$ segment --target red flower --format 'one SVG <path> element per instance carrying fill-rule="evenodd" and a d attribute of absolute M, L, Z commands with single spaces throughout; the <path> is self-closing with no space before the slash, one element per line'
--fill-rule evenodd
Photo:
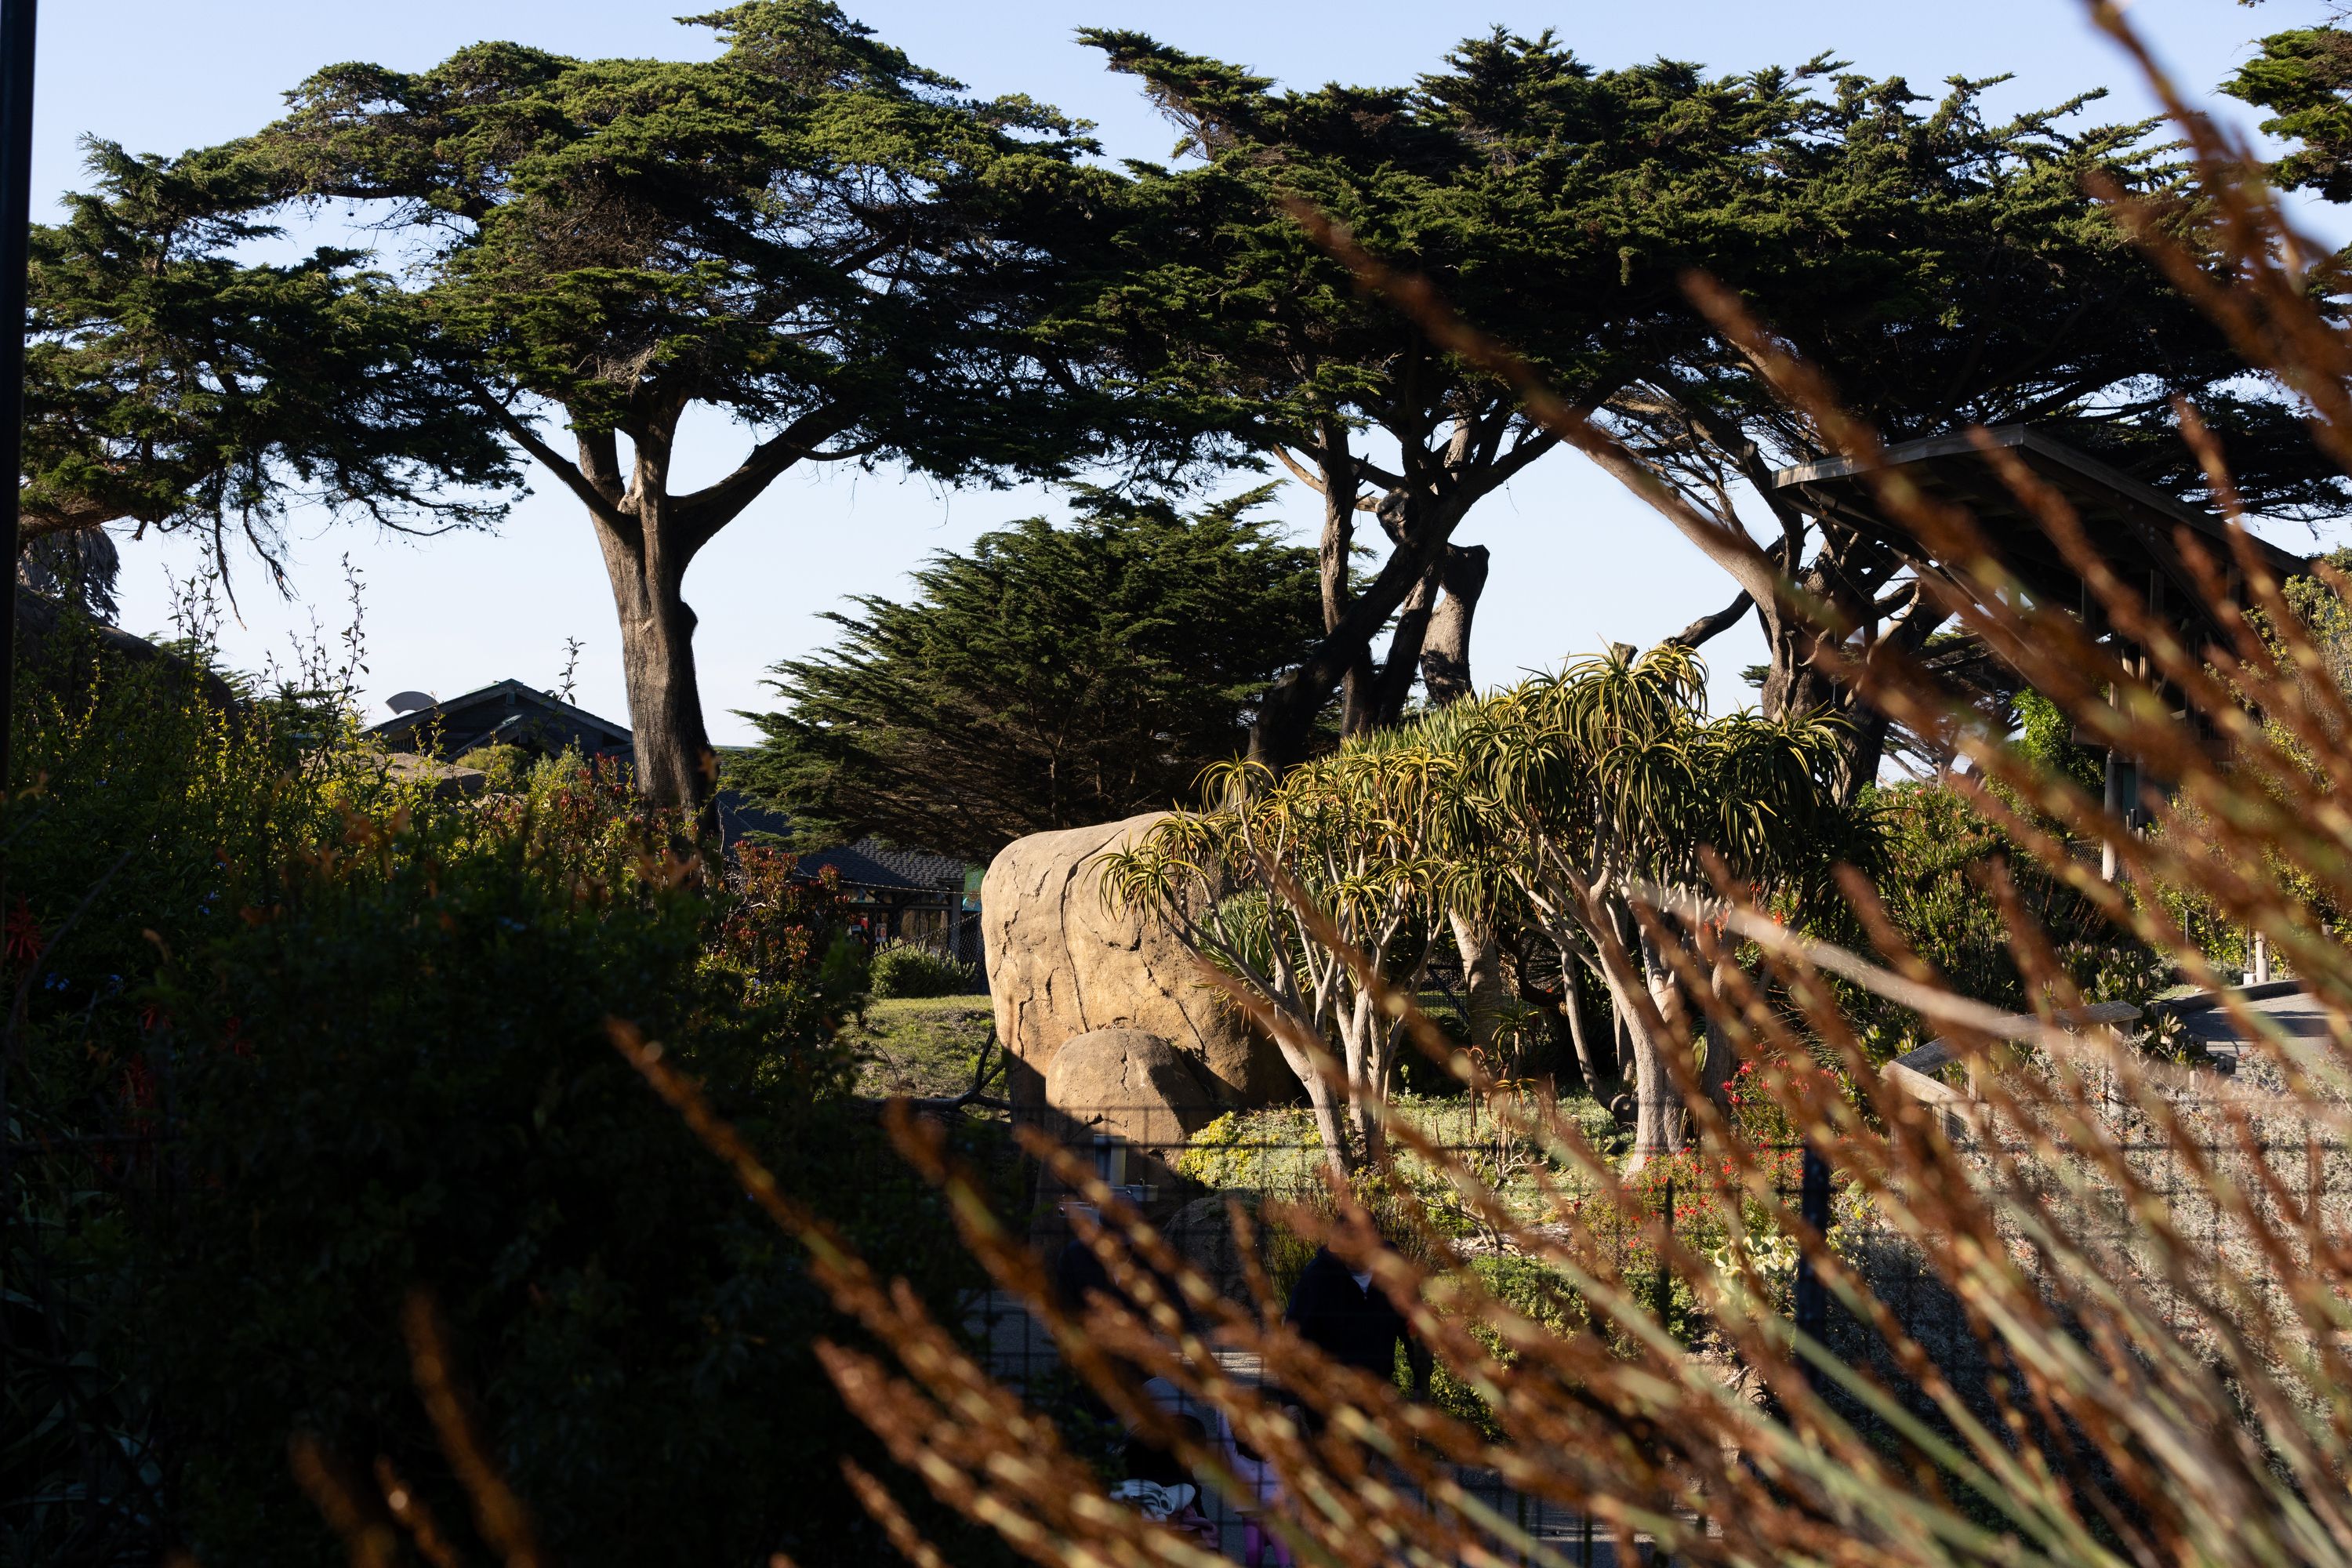
<path fill-rule="evenodd" d="M 38 958 L 45 945 L 38 923 L 31 912 L 27 900 L 21 896 L 5 921 L 5 951 L 11 962 L 26 964 Z"/>

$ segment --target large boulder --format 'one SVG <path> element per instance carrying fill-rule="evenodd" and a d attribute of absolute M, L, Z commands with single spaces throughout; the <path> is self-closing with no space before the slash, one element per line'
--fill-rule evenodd
<path fill-rule="evenodd" d="M 998 1035 L 1019 1065 L 1013 1087 L 1015 1101 L 1035 1105 L 1045 1098 L 1045 1078 L 1064 1043 L 1097 1029 L 1139 1029 L 1170 1042 L 1205 1068 L 1212 1095 L 1229 1103 L 1261 1104 L 1295 1096 L 1297 1082 L 1270 1040 L 1249 1028 L 1236 1008 L 1202 983 L 1196 963 L 1163 924 L 1132 910 L 1115 915 L 1104 904 L 1098 884 L 1101 855 L 1127 846 L 1164 815 L 1150 814 L 1115 823 L 1030 836 L 1012 843 L 994 858 L 983 880 L 982 900 L 986 964 Z"/>

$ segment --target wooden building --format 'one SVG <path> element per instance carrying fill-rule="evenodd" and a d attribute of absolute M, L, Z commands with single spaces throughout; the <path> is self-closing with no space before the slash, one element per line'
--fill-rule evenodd
<path fill-rule="evenodd" d="M 1924 568 L 1929 554 L 1906 526 L 1883 510 L 1867 474 L 1897 468 L 1929 497 L 1958 504 L 1971 513 L 2008 572 L 2043 601 L 2079 606 L 2085 599 L 2080 581 L 2040 521 L 2014 497 L 1972 439 L 1965 435 L 1925 439 L 1888 448 L 1877 470 L 1852 458 L 1832 458 L 1779 471 L 1773 479 L 1778 495 L 1824 523 L 1853 528 Z M 2221 639 L 2222 633 L 2184 564 L 2175 536 L 2182 528 L 2200 540 L 2226 572 L 2232 558 L 2224 522 L 2213 513 L 2166 495 L 2028 426 L 1998 426 L 1987 434 L 2073 505 L 2086 533 L 2122 582 L 2145 585 L 2151 611 L 2180 626 L 2189 646 Z M 2309 573 L 2307 559 L 2256 539 L 2255 549 L 2266 567 L 2281 579 Z"/>
<path fill-rule="evenodd" d="M 2005 570 L 2041 601 L 2077 608 L 2094 628 L 2104 624 L 2100 607 L 2038 518 L 2011 490 L 1975 440 L 1963 435 L 1916 441 L 1889 448 L 1876 468 L 1852 458 L 1832 458 L 1778 472 L 1776 493 L 1827 527 L 1847 527 L 1890 550 L 1919 572 L 1937 571 L 1931 553 L 1876 498 L 1871 476 L 1897 468 L 1926 495 L 1966 509 Z M 2185 563 L 2181 536 L 2198 541 L 2226 577 L 2228 601 L 2243 605 L 2243 586 L 2223 519 L 2159 491 L 2029 426 L 1994 427 L 1989 437 L 2071 503 L 2087 538 L 2119 581 L 2144 593 L 2150 616 L 2173 626 L 2189 648 L 2230 640 Z M 2105 806 L 2135 827 L 2141 826 L 2141 781 L 2134 760 L 2109 752 L 2105 759 Z M 2278 580 L 2310 573 L 2308 559 L 2253 537 L 2256 560 Z M 2102 853 L 2104 873 L 2112 879 L 2117 863 L 2111 845 Z M 2117 650 L 2128 668 L 2138 656 L 2136 649 Z M 2099 745 L 2096 736 L 2077 732 L 2077 742 Z"/>
<path fill-rule="evenodd" d="M 451 761 L 488 745 L 515 745 L 536 758 L 575 750 L 584 758 L 632 762 L 634 755 L 633 731 L 517 680 L 507 679 L 451 699 L 425 701 L 366 731 L 383 741 L 388 750 Z"/>
<path fill-rule="evenodd" d="M 800 854 L 799 869 L 811 877 L 828 868 L 835 873 L 874 946 L 908 941 L 932 947 L 966 963 L 982 961 L 979 892 L 981 870 L 956 858 L 889 847 L 869 837 L 847 846 Z M 785 836 L 791 827 L 787 818 L 734 791 L 721 791 L 718 804 L 721 839 L 730 848 L 758 835 Z"/>

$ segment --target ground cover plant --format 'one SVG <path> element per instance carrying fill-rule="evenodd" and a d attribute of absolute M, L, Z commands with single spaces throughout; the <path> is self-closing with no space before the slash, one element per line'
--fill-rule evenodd
<path fill-rule="evenodd" d="M 993 1049 L 993 1016 L 990 998 L 985 994 L 870 1000 L 843 1023 L 843 1040 L 861 1061 L 860 1091 L 878 1097 L 902 1093 L 918 1099 L 950 1098 L 971 1087 L 977 1056 Z"/>

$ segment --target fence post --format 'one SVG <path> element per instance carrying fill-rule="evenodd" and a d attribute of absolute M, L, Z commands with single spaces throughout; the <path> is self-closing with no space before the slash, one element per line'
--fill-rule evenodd
<path fill-rule="evenodd" d="M 1802 1152 L 1800 1217 L 1821 1237 L 1826 1238 L 1831 1224 L 1831 1172 L 1828 1161 L 1808 1142 Z M 1817 1274 L 1810 1253 L 1801 1253 L 1795 1284 L 1795 1326 L 1799 1331 L 1822 1343 L 1826 1343 L 1827 1314 L 1826 1291 Z M 1810 1384 L 1819 1387 L 1820 1371 L 1808 1360 L 1802 1369 Z"/>
<path fill-rule="evenodd" d="M 5 0 L 0 6 L 0 444 L 13 489 L 21 471 L 26 304 L 36 27 L 36 0 Z M 19 546 L 19 515 L 12 507 L 0 521 L 6 541 L 7 581 L 0 604 L 0 796 L 8 789 L 12 756 L 11 706 L 15 658 L 16 562 Z"/>
<path fill-rule="evenodd" d="M 1657 1274 L 1654 1288 L 1654 1311 L 1662 1328 L 1665 1325 L 1671 1303 L 1671 1273 L 1666 1255 L 1673 1240 L 1675 1208 L 1675 1188 L 1674 1179 L 1670 1176 L 1664 1185 L 1664 1236 L 1657 1257 Z"/>

